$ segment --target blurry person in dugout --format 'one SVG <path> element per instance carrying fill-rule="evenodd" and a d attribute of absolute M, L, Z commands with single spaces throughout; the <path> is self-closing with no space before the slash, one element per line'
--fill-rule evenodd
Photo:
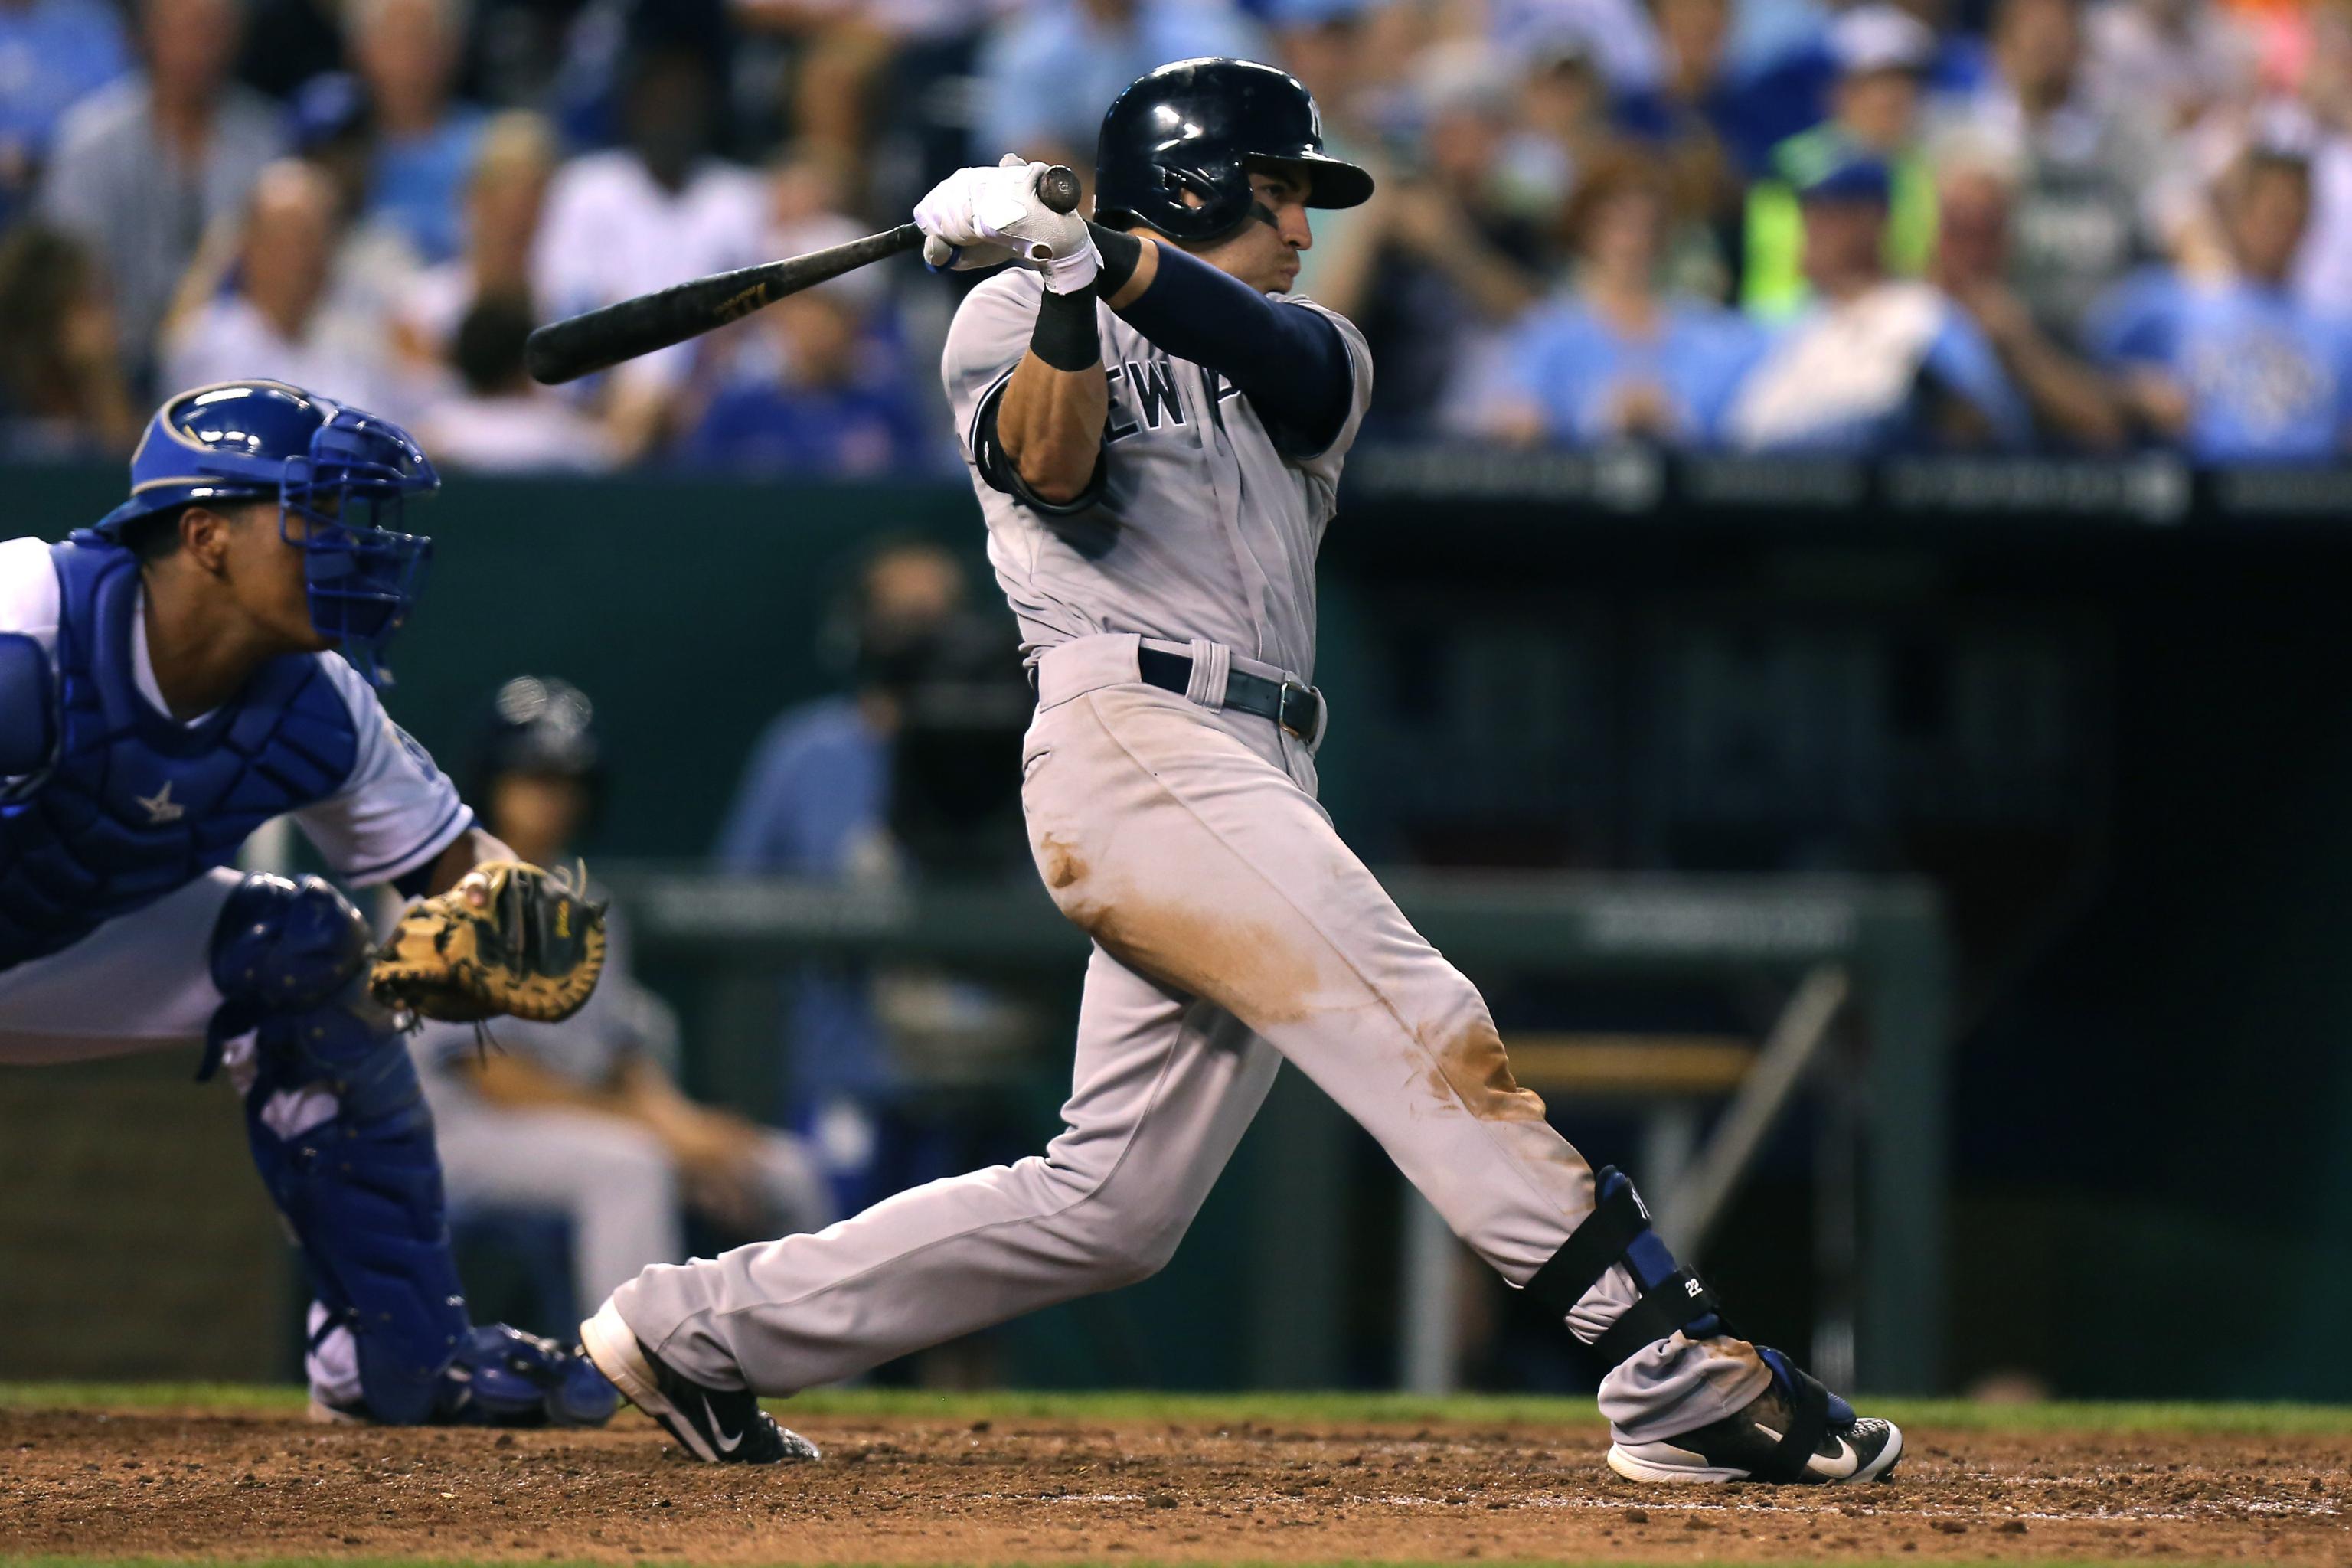
<path fill-rule="evenodd" d="M 769 724 L 749 759 L 714 853 L 727 875 L 789 878 L 867 889 L 926 880 L 966 881 L 1012 879 L 1029 868 L 1017 795 L 1020 739 L 1033 705 L 1010 618 L 970 606 L 964 569 L 953 553 L 926 540 L 899 537 L 870 545 L 855 563 L 819 633 L 819 658 L 844 689 L 787 709 Z M 845 1212 L 1018 1148 L 992 1096 L 1042 1036 L 1033 1008 L 1002 986 L 919 960 L 828 954 L 797 965 L 782 996 L 784 1091 L 780 1120 L 808 1135 Z"/>
<path fill-rule="evenodd" d="M 821 1226 L 834 1217 L 828 1191 L 801 1141 L 690 1100 L 677 1087 L 677 1026 L 669 1007 L 635 979 L 625 914 L 611 912 L 607 967 L 593 998 L 577 1015 L 557 1025 L 499 1019 L 486 1046 L 469 1025 L 427 1023 L 412 1040 L 436 1120 L 451 1209 L 490 1208 L 558 1213 L 571 1224 L 575 1300 L 591 1305 L 647 1265 L 684 1260 L 683 1219 L 688 1211 L 730 1244 Z M 564 866 L 594 812 L 604 776 L 588 698 L 561 679 L 520 676 L 499 688 L 482 730 L 471 795 L 489 829 L 534 865 Z"/>

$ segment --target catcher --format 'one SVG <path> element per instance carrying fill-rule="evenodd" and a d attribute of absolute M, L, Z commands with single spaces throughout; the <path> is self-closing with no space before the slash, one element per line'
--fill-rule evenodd
<path fill-rule="evenodd" d="M 389 423 L 285 384 L 256 380 L 185 391 L 156 413 L 132 458 L 130 500 L 61 545 L 26 537 L 0 542 L 0 1065 L 65 1061 L 143 1049 L 201 1051 L 200 1079 L 224 1067 L 243 1098 L 254 1160 L 300 1248 L 314 1293 L 308 1363 L 315 1415 L 383 1422 L 602 1423 L 616 1405 L 611 1386 L 574 1352 L 505 1328 L 471 1325 L 450 1255 L 433 1129 L 401 1031 L 411 1016 L 561 1018 L 588 998 L 604 958 L 601 912 L 477 827 L 450 782 L 381 707 L 382 648 L 412 608 L 430 541 L 403 530 L 403 507 L 439 483 L 415 442 Z M 353 886 L 386 884 L 418 900 L 380 955 L 357 909 L 326 879 L 240 874 L 230 863 L 255 827 L 290 813 L 331 868 Z"/>

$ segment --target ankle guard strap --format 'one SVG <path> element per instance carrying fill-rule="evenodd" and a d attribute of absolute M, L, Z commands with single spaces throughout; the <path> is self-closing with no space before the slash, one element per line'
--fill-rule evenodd
<path fill-rule="evenodd" d="M 1630 1179 L 1613 1166 L 1602 1166 L 1594 1173 L 1598 1205 L 1524 1288 L 1548 1309 L 1564 1319 L 1612 1267 L 1622 1264 L 1643 1294 L 1590 1348 L 1604 1373 L 1654 1342 L 1680 1330 L 1695 1340 L 1731 1331 L 1714 1296 L 1691 1270 L 1681 1267 L 1652 1227 L 1650 1216 Z"/>

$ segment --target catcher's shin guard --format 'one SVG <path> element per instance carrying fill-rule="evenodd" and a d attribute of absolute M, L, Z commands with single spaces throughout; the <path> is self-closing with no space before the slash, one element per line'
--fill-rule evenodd
<path fill-rule="evenodd" d="M 209 1030 L 206 1075 L 230 1042 L 251 1034 L 251 1083 L 242 1083 L 249 1142 L 265 1184 L 296 1237 L 315 1293 L 331 1318 L 353 1332 L 366 1412 L 384 1424 L 419 1424 L 432 1415 L 443 1375 L 469 1327 L 449 1243 L 433 1125 L 411 1058 L 390 1013 L 368 997 L 369 932 L 360 913 L 336 889 L 320 879 L 254 876 L 230 896 L 214 932 L 210 966 L 225 1000 Z"/>

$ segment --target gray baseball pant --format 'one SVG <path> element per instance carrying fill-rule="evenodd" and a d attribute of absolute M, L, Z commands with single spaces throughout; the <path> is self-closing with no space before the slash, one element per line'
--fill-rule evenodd
<path fill-rule="evenodd" d="M 1266 1093 L 1281 1059 L 1294 1063 L 1372 1134 L 1459 1237 L 1515 1286 L 1532 1278 L 1594 1205 L 1592 1169 L 1546 1121 L 1538 1097 L 1516 1086 L 1483 998 L 1408 922 L 1318 805 L 1309 748 L 1271 722 L 1141 684 L 1134 636 L 1102 635 L 1050 648 L 1038 663 L 1040 707 L 1024 742 L 1023 797 L 1034 858 L 1060 910 L 1093 937 L 1064 1130 L 1043 1155 L 913 1188 L 824 1230 L 643 1272 L 612 1299 L 639 1340 L 693 1380 L 779 1395 L 852 1376 L 882 1362 L 1055 1302 L 1139 1280 L 1166 1264 Z M 1621 1441 L 1643 1442 L 1685 1431 L 1739 1408 L 1766 1389 L 1769 1373 L 1746 1342 L 1674 1335 L 1634 1355 L 1603 1380 L 1599 1401 Z M 1580 1339 L 1595 1339 L 1638 1295 L 1621 1266 L 1587 1293 L 1567 1320 Z"/>

